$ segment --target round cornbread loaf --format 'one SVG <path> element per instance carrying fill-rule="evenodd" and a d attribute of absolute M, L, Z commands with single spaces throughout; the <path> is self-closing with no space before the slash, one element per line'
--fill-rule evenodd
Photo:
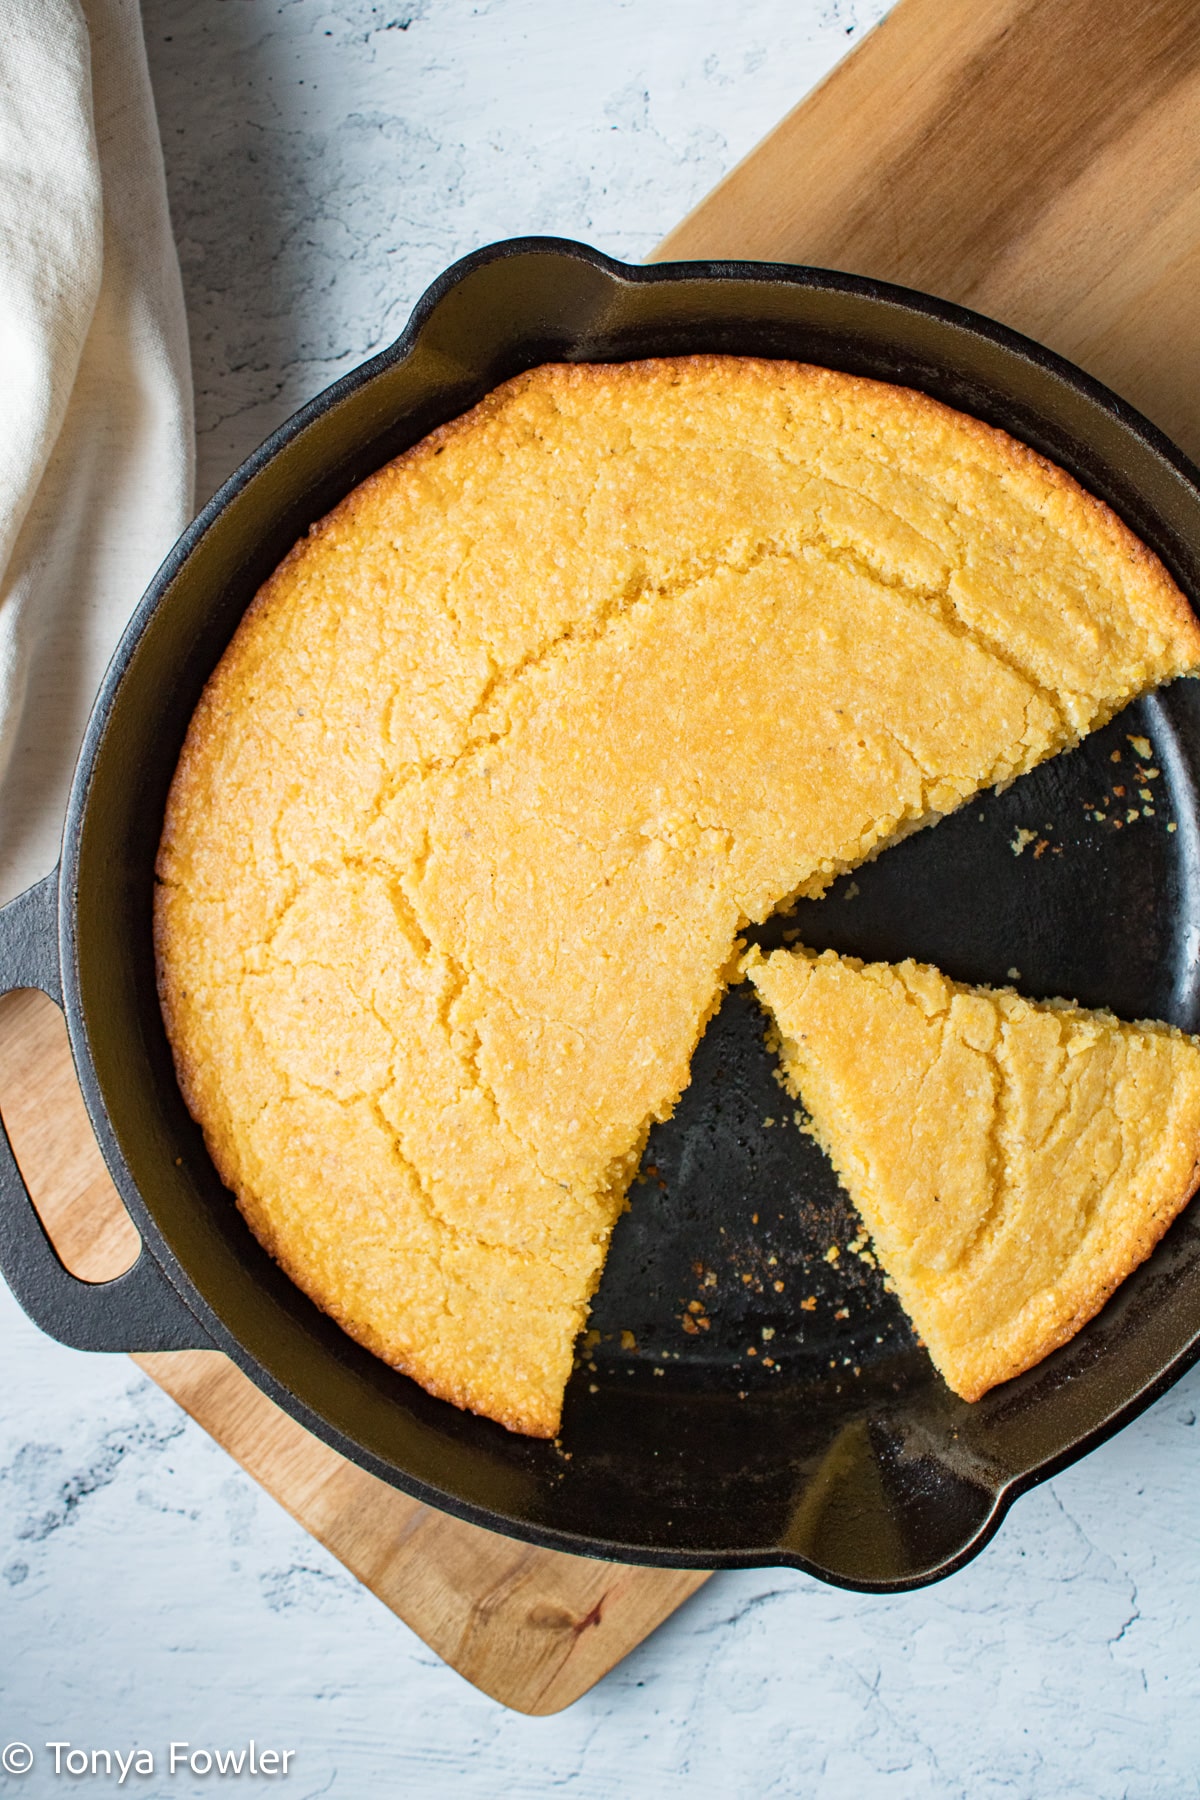
<path fill-rule="evenodd" d="M 163 1009 L 183 1092 L 251 1228 L 296 1282 L 361 1342 L 437 1394 L 531 1434 L 554 1434 L 577 1335 L 651 1122 L 668 1116 L 687 1081 L 692 1051 L 734 968 L 739 930 L 992 785 L 1067 747 L 1138 693 L 1200 662 L 1197 622 L 1162 566 L 1110 511 L 1030 449 L 917 393 L 801 364 L 703 355 L 614 366 L 543 366 L 515 379 L 362 484 L 299 543 L 259 593 L 201 697 L 171 789 L 161 845 L 155 921 Z"/>

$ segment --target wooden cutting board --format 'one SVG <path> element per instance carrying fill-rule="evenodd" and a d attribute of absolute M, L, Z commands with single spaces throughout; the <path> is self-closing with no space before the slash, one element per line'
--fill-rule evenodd
<path fill-rule="evenodd" d="M 901 0 L 886 20 L 661 246 L 657 258 L 740 257 L 813 263 L 906 283 L 970 305 L 1045 341 L 1107 382 L 1200 456 L 1200 0 Z M 578 1698 L 707 1579 L 706 1574 L 639 1570 L 532 1549 L 451 1519 L 402 1496 L 309 1436 L 217 1353 L 179 1352 L 135 1359 L 307 1528 L 461 1674 L 508 1707 L 550 1714 Z M 42 995 L 18 994 L 0 1002 L 0 1102 L 44 1220 L 72 1270 L 91 1279 L 108 1278 L 132 1262 L 137 1239 L 103 1167 L 82 1107 L 59 1013 Z"/>

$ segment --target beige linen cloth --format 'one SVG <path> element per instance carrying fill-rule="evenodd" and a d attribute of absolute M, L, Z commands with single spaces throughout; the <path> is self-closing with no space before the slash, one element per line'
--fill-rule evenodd
<path fill-rule="evenodd" d="M 192 511 L 194 437 L 185 314 L 137 0 L 4 0 L 0 30 L 0 901 L 50 870 L 57 858 L 71 771 L 91 703 L 124 622 Z"/>

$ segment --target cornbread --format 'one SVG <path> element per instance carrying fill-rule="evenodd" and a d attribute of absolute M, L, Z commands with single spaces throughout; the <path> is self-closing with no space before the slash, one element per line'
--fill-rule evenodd
<path fill-rule="evenodd" d="M 1080 1329 L 1151 1250 L 1200 1182 L 1200 1041 L 1159 1023 L 1131 1024 L 1060 1001 L 1031 1002 L 1014 991 L 966 987 L 915 961 L 889 966 L 800 950 L 747 955 L 746 969 L 779 1030 L 785 1074 L 873 1239 L 873 1248 L 942 1376 L 967 1401 L 1037 1363 Z"/>
<path fill-rule="evenodd" d="M 577 1335 L 651 1122 L 670 1114 L 728 976 L 738 931 L 918 827 L 1066 747 L 1141 691 L 1200 662 L 1200 631 L 1165 570 L 1107 509 L 1026 447 L 919 394 L 801 364 L 706 356 L 614 366 L 545 366 L 518 377 L 366 481 L 300 542 L 258 594 L 197 707 L 170 793 L 159 858 L 156 921 L 162 1003 L 182 1090 L 252 1229 L 295 1281 L 361 1342 L 440 1396 L 530 1434 L 554 1434 Z"/>

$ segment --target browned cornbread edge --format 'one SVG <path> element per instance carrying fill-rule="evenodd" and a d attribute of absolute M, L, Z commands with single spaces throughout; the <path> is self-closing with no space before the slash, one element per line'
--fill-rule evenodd
<path fill-rule="evenodd" d="M 1038 1346 L 1023 1356 L 996 1357 L 985 1364 L 976 1382 L 949 1384 L 964 1399 L 973 1403 L 994 1387 L 1029 1370 L 1072 1339 L 1101 1310 L 1124 1281 L 1149 1257 L 1171 1224 L 1185 1208 L 1200 1185 L 1200 1160 L 1196 1161 L 1186 1188 L 1175 1198 L 1163 1202 L 1132 1243 L 1126 1241 L 1124 1255 L 1113 1257 L 1096 1288 L 1086 1290 L 1082 1281 L 1064 1296 L 1057 1323 L 1047 1326 Z"/>

